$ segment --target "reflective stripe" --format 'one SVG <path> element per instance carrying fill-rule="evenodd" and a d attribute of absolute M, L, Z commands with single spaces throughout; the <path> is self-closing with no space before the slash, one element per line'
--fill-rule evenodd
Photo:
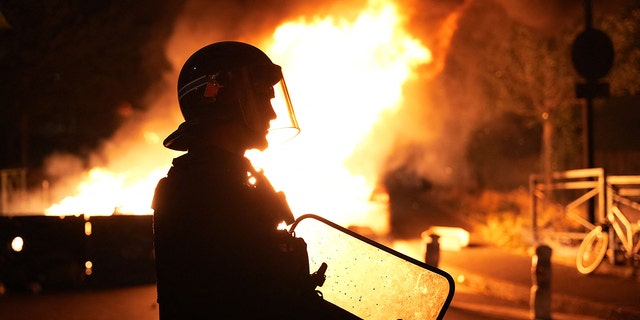
<path fill-rule="evenodd" d="M 207 84 L 208 82 L 208 75 L 204 75 L 188 83 L 178 90 L 178 99 L 181 100 L 184 96 L 193 91 Z"/>

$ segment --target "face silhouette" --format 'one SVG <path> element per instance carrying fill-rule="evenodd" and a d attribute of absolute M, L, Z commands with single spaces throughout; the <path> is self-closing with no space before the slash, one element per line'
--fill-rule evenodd
<path fill-rule="evenodd" d="M 274 98 L 274 92 L 273 85 L 265 84 L 256 84 L 253 89 L 254 94 L 253 107 L 251 110 L 245 110 L 244 118 L 246 126 L 247 149 L 253 149 L 264 150 L 269 146 L 266 137 L 270 127 L 270 122 L 276 118 L 276 114 L 270 101 Z"/>

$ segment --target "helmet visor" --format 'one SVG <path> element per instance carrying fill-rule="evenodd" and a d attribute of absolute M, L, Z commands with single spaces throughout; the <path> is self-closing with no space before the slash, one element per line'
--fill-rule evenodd
<path fill-rule="evenodd" d="M 270 143 L 280 143 L 291 139 L 298 135 L 300 131 L 287 87 L 280 67 L 276 65 L 261 65 L 242 68 L 239 77 L 240 82 L 236 87 L 237 95 L 245 124 L 253 131 L 263 131 L 268 130 L 267 138 Z"/>

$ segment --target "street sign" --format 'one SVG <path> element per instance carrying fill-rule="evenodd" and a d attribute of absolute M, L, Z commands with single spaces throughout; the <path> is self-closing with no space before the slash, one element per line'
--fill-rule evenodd
<path fill-rule="evenodd" d="M 602 31 L 592 28 L 587 28 L 576 37 L 573 44 L 571 54 L 574 67 L 581 76 L 590 81 L 596 80 L 605 76 L 610 70 L 613 64 L 614 56 L 613 44 L 607 34 Z"/>

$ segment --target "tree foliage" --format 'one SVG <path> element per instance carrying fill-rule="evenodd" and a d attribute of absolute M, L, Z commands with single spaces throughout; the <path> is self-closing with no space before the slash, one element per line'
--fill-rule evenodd
<path fill-rule="evenodd" d="M 582 166 L 582 135 L 583 131 L 582 114 L 583 102 L 576 97 L 575 84 L 582 81 L 573 68 L 570 54 L 571 46 L 576 35 L 584 29 L 584 20 L 568 20 L 551 34 L 543 32 L 509 17 L 499 6 L 483 3 L 474 6 L 469 15 L 482 15 L 469 20 L 458 29 L 460 46 L 467 48 L 464 52 L 473 52 L 474 56 L 464 55 L 465 61 L 460 61 L 460 56 L 452 56 L 453 68 L 449 69 L 451 81 L 474 82 L 482 89 L 474 94 L 474 103 L 483 110 L 481 123 L 471 135 L 468 151 L 468 159 L 482 185 L 487 187 L 498 175 L 495 170 L 504 170 L 499 166 L 488 166 L 486 164 L 500 162 L 499 158 L 509 156 L 511 164 L 537 154 L 540 158 L 538 165 L 518 176 L 521 185 L 526 184 L 526 175 L 540 170 L 545 172 L 572 169 Z M 605 80 L 611 84 L 611 94 L 616 95 L 637 94 L 640 81 L 640 12 L 640 4 L 634 2 L 626 9 L 595 16 L 593 26 L 611 35 L 616 55 L 614 66 Z M 474 27 L 485 24 L 502 25 L 494 30 Z M 499 123 L 505 119 L 518 125 L 509 126 Z M 531 146 L 540 148 L 531 154 Z M 541 139 L 536 143 L 531 139 Z"/>

